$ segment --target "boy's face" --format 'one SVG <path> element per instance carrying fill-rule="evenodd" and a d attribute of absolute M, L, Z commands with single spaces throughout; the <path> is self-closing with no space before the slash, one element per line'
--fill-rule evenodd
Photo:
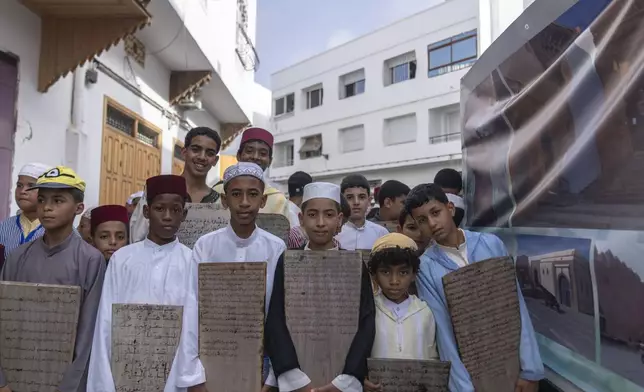
<path fill-rule="evenodd" d="M 343 193 L 349 203 L 351 209 L 351 213 L 350 220 L 360 220 L 365 218 L 370 202 L 368 191 L 364 188 L 358 187 L 348 188 Z"/>
<path fill-rule="evenodd" d="M 445 204 L 436 200 L 432 200 L 419 207 L 412 210 L 412 215 L 417 223 L 423 238 L 433 239 L 440 244 L 444 244 L 449 235 L 457 229 L 453 219 L 454 207 L 452 203 Z"/>
<path fill-rule="evenodd" d="M 97 226 L 93 238 L 93 244 L 104 256 L 106 260 L 109 260 L 113 253 L 124 246 L 128 244 L 127 231 L 127 227 L 123 222 L 117 221 L 107 221 L 109 222 L 104 222 Z"/>
<path fill-rule="evenodd" d="M 332 200 L 325 198 L 315 198 L 307 201 L 305 210 L 303 210 L 299 217 L 301 226 L 304 228 L 310 241 L 316 244 L 323 245 L 331 243 L 341 224 L 342 220 L 342 213 L 338 212 L 337 204 Z"/>
<path fill-rule="evenodd" d="M 77 230 L 83 239 L 87 242 L 91 244 L 93 240 L 91 234 L 91 221 L 90 219 L 85 217 L 81 217 L 79 225 Z"/>
<path fill-rule="evenodd" d="M 254 223 L 260 209 L 264 207 L 266 203 L 266 197 L 264 194 L 264 186 L 263 182 L 256 178 L 251 176 L 240 176 L 231 180 L 226 186 L 225 192 L 222 196 L 222 204 L 226 207 L 230 209 L 232 220 L 241 225 L 249 225 Z"/>
<path fill-rule="evenodd" d="M 386 266 L 381 266 L 376 272 L 375 278 L 378 285 L 386 297 L 394 302 L 401 302 L 407 298 L 409 287 L 416 277 L 411 267 L 403 264 L 404 265 Z"/>
<path fill-rule="evenodd" d="M 385 220 L 396 220 L 399 216 L 404 207 L 404 203 L 407 196 L 406 195 L 402 195 L 393 199 L 387 198 L 384 201 L 384 211 L 381 205 L 381 210 L 380 215 L 383 219 L 383 213 L 386 212 Z"/>
<path fill-rule="evenodd" d="M 173 240 L 180 227 L 181 224 L 185 217 L 187 212 L 184 208 L 184 198 L 176 194 L 161 194 L 154 197 L 151 204 L 144 206 L 143 213 L 145 218 L 149 219 L 149 231 L 162 240 Z"/>
<path fill-rule="evenodd" d="M 411 216 L 407 215 L 403 226 L 398 225 L 397 231 L 400 233 L 405 235 L 415 241 L 421 253 L 425 250 L 429 242 L 429 237 L 424 237 L 420 229 L 417 224 Z"/>
<path fill-rule="evenodd" d="M 192 138 L 190 145 L 182 149 L 182 154 L 185 161 L 185 171 L 195 177 L 206 177 L 210 169 L 217 164 L 218 160 L 217 152 L 219 147 L 214 140 L 204 135 L 200 135 Z M 136 207 L 135 203 L 132 204 Z"/>
<path fill-rule="evenodd" d="M 83 203 L 76 203 L 70 191 L 63 189 L 54 189 L 42 188 L 38 190 L 37 204 L 37 214 L 41 224 L 47 230 L 54 230 L 62 228 L 68 225 L 72 225 L 74 220 L 75 216 L 82 213 L 84 209 Z"/>
<path fill-rule="evenodd" d="M 241 150 L 238 154 L 237 159 L 241 162 L 250 162 L 255 163 L 261 167 L 265 171 L 270 166 L 271 162 L 270 150 L 269 146 L 265 143 L 260 141 L 250 141 L 246 142 Z"/>
<path fill-rule="evenodd" d="M 35 186 L 37 179 L 27 176 L 18 176 L 18 180 L 16 186 L 14 197 L 17 204 L 21 211 L 26 212 L 34 212 L 37 210 L 38 196 L 38 189 L 27 190 L 34 186 Z"/>

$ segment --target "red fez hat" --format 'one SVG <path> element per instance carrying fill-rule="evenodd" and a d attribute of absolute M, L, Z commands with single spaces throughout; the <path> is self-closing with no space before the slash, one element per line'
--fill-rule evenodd
<path fill-rule="evenodd" d="M 92 234 L 94 233 L 97 227 L 101 224 L 105 222 L 114 221 L 123 222 L 127 226 L 129 221 L 128 216 L 128 212 L 125 206 L 118 205 L 104 205 L 93 209 L 91 213 L 90 224 Z"/>
<path fill-rule="evenodd" d="M 153 177 L 147 179 L 146 184 L 147 201 L 150 203 L 157 196 L 161 194 L 175 194 L 185 198 L 187 195 L 187 188 L 185 178 L 181 176 L 173 175 L 161 175 Z"/>
<path fill-rule="evenodd" d="M 244 131 L 240 145 L 240 146 L 249 141 L 261 141 L 267 144 L 271 149 L 273 148 L 274 138 L 272 134 L 263 128 L 253 127 L 254 128 L 249 128 Z"/>

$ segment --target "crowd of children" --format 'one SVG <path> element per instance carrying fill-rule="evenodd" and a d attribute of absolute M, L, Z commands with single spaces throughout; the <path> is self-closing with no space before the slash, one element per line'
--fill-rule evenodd
<path fill-rule="evenodd" d="M 451 392 L 469 392 L 474 390 L 468 373 L 460 360 L 442 286 L 442 275 L 483 259 L 508 255 L 503 243 L 493 235 L 459 229 L 462 217 L 458 209 L 461 187 L 452 170 L 440 172 L 433 184 L 421 184 L 412 189 L 398 181 L 389 181 L 381 186 L 378 196 L 379 209 L 367 220 L 372 190 L 365 176 L 355 174 L 345 177 L 340 185 L 315 181 L 304 172 L 289 180 L 290 201 L 263 176 L 272 161 L 273 137 L 268 131 L 258 128 L 245 130 L 237 157 L 239 162 L 226 169 L 221 182 L 212 189 L 204 184 L 209 169 L 217 163 L 221 139 L 209 128 L 195 128 L 186 135 L 184 152 L 186 167 L 182 176 L 164 175 L 148 178 L 145 191 L 132 195 L 126 206 L 107 205 L 91 209 L 75 230 L 74 219 L 83 213 L 85 184 L 72 169 L 62 167 L 51 168 L 38 164 L 27 165 L 20 173 L 15 197 L 21 213 L 0 223 L 0 239 L 7 256 L 0 275 L 0 280 L 78 286 L 83 290 L 74 357 L 58 389 L 62 392 L 115 392 L 111 361 L 112 304 L 120 303 L 140 303 L 183 306 L 183 324 L 179 346 L 164 391 L 204 391 L 207 374 L 199 358 L 199 342 L 197 280 L 199 262 L 267 262 L 264 381 L 263 390 L 335 392 L 382 391 L 381 386 L 368 380 L 367 361 L 369 357 L 425 360 L 436 359 L 452 362 L 449 387 Z M 301 367 L 285 320 L 284 255 L 287 250 L 326 251 L 360 250 L 369 252 L 369 262 L 363 266 L 360 300 L 359 324 L 341 373 L 325 385 L 313 385 Z M 179 242 L 176 235 L 186 215 L 185 203 L 192 201 L 219 203 L 231 212 L 228 226 L 202 236 L 191 250 Z M 516 392 L 534 392 L 544 373 L 532 325 L 519 292 L 522 326 L 520 352 L 521 376 L 516 385 Z M 287 243 L 255 225 L 261 212 L 283 213 L 292 225 Z M 12 391 L 0 367 L 0 392 Z M 389 233 L 382 222 L 397 223 L 397 232 Z"/>

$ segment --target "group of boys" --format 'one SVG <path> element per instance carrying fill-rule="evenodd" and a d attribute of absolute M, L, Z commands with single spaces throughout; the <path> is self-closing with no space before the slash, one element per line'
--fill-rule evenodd
<path fill-rule="evenodd" d="M 340 185 L 314 181 L 307 176 L 290 190 L 291 201 L 267 183 L 264 174 L 272 159 L 273 137 L 264 129 L 252 128 L 243 133 L 237 164 L 227 168 L 215 190 L 203 185 L 209 169 L 217 163 L 221 138 L 208 128 L 194 128 L 185 139 L 186 167 L 183 176 L 163 175 L 150 178 L 128 225 L 129 211 L 123 206 L 101 206 L 90 211 L 91 246 L 73 228 L 74 217 L 82 213 L 85 184 L 72 170 L 62 167 L 47 169 L 43 174 L 21 179 L 19 224 L 32 226 L 35 218 L 42 231 L 10 250 L 0 280 L 78 286 L 83 290 L 74 358 L 60 385 L 59 391 L 115 391 L 111 365 L 112 304 L 135 303 L 183 306 L 182 336 L 164 391 L 204 391 L 207 374 L 199 358 L 197 275 L 199 262 L 266 262 L 265 381 L 264 390 L 333 392 L 380 391 L 382 387 L 368 380 L 367 358 L 438 359 L 452 362 L 449 391 L 474 391 L 469 375 L 460 359 L 440 278 L 466 264 L 508 254 L 502 242 L 495 236 L 458 229 L 455 206 L 441 186 L 426 183 L 412 189 L 395 180 L 382 185 L 378 196 L 380 209 L 371 221 L 366 218 L 371 198 L 370 184 L 363 175 L 348 175 Z M 341 375 L 313 390 L 310 379 L 301 368 L 286 322 L 284 294 L 284 255 L 287 248 L 314 251 L 370 250 L 369 265 L 363 265 L 359 324 Z M 192 251 L 177 240 L 177 232 L 186 215 L 185 203 L 193 200 L 220 204 L 231 212 L 228 226 L 200 237 Z M 523 300 L 520 296 L 522 328 L 520 351 L 522 373 L 516 388 L 517 392 L 536 392 L 537 381 L 543 378 L 543 369 L 532 326 Z M 293 224 L 288 244 L 254 224 L 260 212 L 281 213 Z M 398 220 L 398 233 L 390 233 L 379 223 Z M 0 368 L 0 392 L 11 391 Z M 36 195 L 33 209 L 24 202 Z M 415 281 L 418 295 L 412 294 Z"/>

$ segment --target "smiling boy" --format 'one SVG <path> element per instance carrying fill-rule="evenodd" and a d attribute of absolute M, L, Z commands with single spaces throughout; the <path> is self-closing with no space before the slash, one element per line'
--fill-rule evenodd
<path fill-rule="evenodd" d="M 81 300 L 73 360 L 66 371 L 57 390 L 61 392 L 71 392 L 84 391 L 86 386 L 85 374 L 88 365 L 95 323 L 105 272 L 105 260 L 101 253 L 73 232 L 74 218 L 83 212 L 85 184 L 74 171 L 66 167 L 59 166 L 48 171 L 39 178 L 34 188 L 38 190 L 38 199 L 37 216 L 45 230 L 43 237 L 21 246 L 12 253 L 0 273 L 0 280 L 19 282 L 77 286 L 81 287 Z M 10 390 L 0 368 L 0 392 Z"/>
<path fill-rule="evenodd" d="M 377 239 L 389 233 L 387 229 L 375 223 L 366 220 L 367 210 L 370 204 L 370 186 L 366 178 L 361 175 L 354 174 L 346 177 L 342 180 L 341 187 L 342 194 L 345 196 L 351 208 L 351 214 L 347 223 L 343 225 L 341 232 L 336 237 L 343 249 L 352 250 L 370 250 Z"/>
<path fill-rule="evenodd" d="M 147 204 L 144 209 L 144 214 L 151 224 L 146 240 L 125 247 L 114 253 L 107 270 L 97 321 L 89 370 L 88 392 L 98 392 L 115 391 L 111 365 L 112 304 L 146 304 L 183 306 L 188 300 L 191 275 L 191 250 L 177 241 L 176 234 L 186 214 L 185 203 L 187 195 L 185 178 L 173 175 L 162 175 L 149 178 L 146 183 L 147 195 Z M 178 386 L 178 373 L 176 354 L 163 392 L 173 392 L 186 391 L 183 387 Z M 197 382 L 184 387 L 194 387 L 201 383 Z M 182 350 L 183 342 L 180 343 L 177 353 Z"/>

